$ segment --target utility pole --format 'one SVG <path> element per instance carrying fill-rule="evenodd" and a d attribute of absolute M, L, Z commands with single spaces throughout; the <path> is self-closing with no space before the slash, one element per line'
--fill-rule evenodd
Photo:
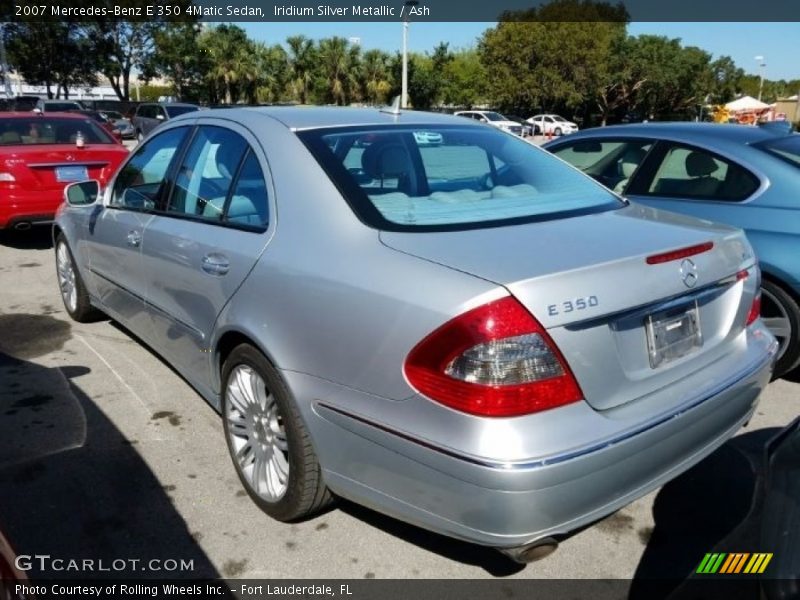
<path fill-rule="evenodd" d="M 407 0 L 404 5 L 403 33 L 402 48 L 402 73 L 401 96 L 400 108 L 404 109 L 407 108 L 408 98 L 408 35 L 410 14 L 410 9 L 418 4 L 418 0 Z"/>

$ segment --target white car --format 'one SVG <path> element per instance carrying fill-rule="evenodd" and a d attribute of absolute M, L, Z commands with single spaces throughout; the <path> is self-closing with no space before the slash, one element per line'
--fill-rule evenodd
<path fill-rule="evenodd" d="M 416 131 L 413 133 L 416 143 L 419 145 L 438 145 L 443 143 L 443 137 L 440 133 L 436 132 L 428 131 Z"/>
<path fill-rule="evenodd" d="M 522 136 L 523 130 L 520 124 L 507 118 L 501 114 L 494 111 L 474 110 L 468 111 L 459 111 L 454 113 L 455 115 L 473 119 L 491 125 L 500 129 L 518 136 Z"/>
<path fill-rule="evenodd" d="M 580 129 L 576 123 L 569 121 L 558 115 L 554 114 L 546 114 L 542 115 L 535 115 L 526 120 L 534 127 L 534 134 L 552 135 L 559 136 L 577 132 Z"/>

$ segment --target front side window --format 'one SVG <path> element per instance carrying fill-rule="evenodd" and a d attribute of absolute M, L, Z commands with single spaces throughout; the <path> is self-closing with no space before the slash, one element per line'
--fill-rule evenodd
<path fill-rule="evenodd" d="M 750 196 L 759 187 L 759 180 L 744 168 L 724 158 L 702 149 L 676 144 L 667 149 L 663 159 L 645 193 L 646 195 L 718 200 L 742 200 Z"/>
<path fill-rule="evenodd" d="M 624 192 L 637 169 L 643 162 L 653 144 L 651 140 L 634 139 L 630 140 L 586 139 L 568 143 L 551 150 L 555 155 L 576 167 L 602 184 L 618 193 Z"/>
<path fill-rule="evenodd" d="M 174 159 L 188 128 L 182 127 L 166 131 L 152 138 L 137 148 L 134 155 L 124 166 L 117 177 L 113 187 L 110 206 L 135 210 L 151 210 L 155 208 L 157 200 L 164 189 L 169 168 Z"/>
<path fill-rule="evenodd" d="M 443 229 L 476 228 L 507 223 L 551 219 L 612 209 L 622 206 L 621 202 L 600 186 L 556 160 L 547 153 L 519 139 L 493 129 L 455 126 L 426 127 L 422 129 L 392 127 L 379 129 L 360 128 L 308 131 L 298 134 L 316 157 L 363 221 L 377 228 L 398 231 L 425 229 Z"/>

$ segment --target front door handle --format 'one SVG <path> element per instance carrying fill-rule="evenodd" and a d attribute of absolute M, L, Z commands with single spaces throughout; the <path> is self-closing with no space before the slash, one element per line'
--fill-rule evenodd
<path fill-rule="evenodd" d="M 211 275 L 222 276 L 228 273 L 230 266 L 228 259 L 224 255 L 216 253 L 204 255 L 201 262 L 201 267 L 203 271 Z"/>
<path fill-rule="evenodd" d="M 127 235 L 127 242 L 129 246 L 137 247 L 141 244 L 142 236 L 140 232 L 135 230 L 131 230 Z"/>

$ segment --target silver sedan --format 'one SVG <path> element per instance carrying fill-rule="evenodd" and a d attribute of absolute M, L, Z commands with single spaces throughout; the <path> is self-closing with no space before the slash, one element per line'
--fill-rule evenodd
<path fill-rule="evenodd" d="M 70 185 L 54 228 L 58 278 L 66 309 L 79 322 L 105 314 L 120 322 L 161 355 L 221 413 L 232 464 L 249 495 L 269 516 L 286 521 L 304 518 L 340 495 L 421 527 L 501 550 L 518 561 L 528 561 L 554 548 L 560 536 L 603 517 L 685 471 L 730 438 L 751 417 L 774 364 L 777 343 L 758 317 L 759 268 L 742 231 L 627 203 L 567 164 L 519 139 L 458 117 L 387 110 L 283 107 L 223 110 L 189 114 L 163 124 L 131 154 L 104 190 L 94 181 Z"/>

